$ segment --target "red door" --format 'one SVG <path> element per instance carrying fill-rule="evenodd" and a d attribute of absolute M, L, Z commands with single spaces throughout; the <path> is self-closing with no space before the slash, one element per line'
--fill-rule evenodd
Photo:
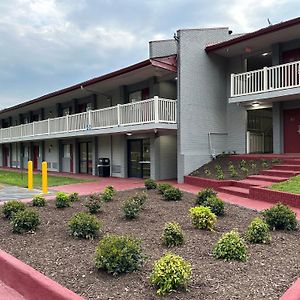
<path fill-rule="evenodd" d="M 73 146 L 74 145 L 70 144 L 70 173 L 73 173 Z"/>
<path fill-rule="evenodd" d="M 284 152 L 287 153 L 300 153 L 300 109 L 293 109 L 289 110 L 284 110 Z"/>
<path fill-rule="evenodd" d="M 4 146 L 3 146 L 2 150 L 3 160 L 3 167 L 8 167 L 8 161 L 9 151 L 8 147 Z"/>
<path fill-rule="evenodd" d="M 33 169 L 36 170 L 38 169 L 38 165 L 39 151 L 39 146 L 36 146 L 35 144 L 33 151 L 34 152 L 33 155 L 34 156 L 33 159 Z"/>
<path fill-rule="evenodd" d="M 282 57 L 283 63 L 287 63 L 291 62 L 298 61 L 300 60 L 300 48 L 299 48 L 297 49 L 296 49 L 288 51 L 282 53 Z"/>

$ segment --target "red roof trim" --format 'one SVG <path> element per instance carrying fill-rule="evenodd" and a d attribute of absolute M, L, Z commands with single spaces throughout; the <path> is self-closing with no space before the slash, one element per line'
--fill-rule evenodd
<path fill-rule="evenodd" d="M 163 62 L 159 62 L 158 60 L 154 59 L 148 59 L 141 62 L 135 64 L 101 76 L 93 78 L 88 80 L 71 86 L 51 93 L 49 93 L 39 97 L 17 105 L 1 110 L 0 114 L 30 105 L 40 102 L 44 100 L 70 92 L 81 88 L 81 86 L 86 87 L 90 85 L 121 75 L 125 74 L 132 71 L 148 66 L 153 65 L 153 66 L 163 68 L 172 71 L 176 72 L 176 67 L 175 67 Z M 176 58 L 176 54 L 172 57 Z"/>
<path fill-rule="evenodd" d="M 210 52 L 239 43 L 243 41 L 244 41 L 257 37 L 273 32 L 277 31 L 296 25 L 300 24 L 300 17 L 293 19 L 283 22 L 267 27 L 261 29 L 238 37 L 230 40 L 208 46 L 205 48 L 206 52 Z"/>

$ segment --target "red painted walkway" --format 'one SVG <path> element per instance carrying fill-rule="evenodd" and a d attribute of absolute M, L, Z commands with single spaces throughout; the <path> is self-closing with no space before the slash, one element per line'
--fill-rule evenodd
<path fill-rule="evenodd" d="M 14 290 L 6 285 L 1 281 L 0 282 L 0 299 L 7 300 L 27 300 L 24 297 Z"/>

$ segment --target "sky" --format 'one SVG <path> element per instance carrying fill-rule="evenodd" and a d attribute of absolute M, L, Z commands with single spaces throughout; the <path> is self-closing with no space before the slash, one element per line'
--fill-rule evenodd
<path fill-rule="evenodd" d="M 235 33 L 244 33 L 266 27 L 268 17 L 273 24 L 297 17 L 300 10 L 300 0 L 137 0 L 4 0 L 0 0 L 0 109 L 41 96 L 48 93 L 141 61 L 148 58 L 148 41 L 157 39 L 172 38 L 177 29 L 223 26 L 229 27 Z"/>

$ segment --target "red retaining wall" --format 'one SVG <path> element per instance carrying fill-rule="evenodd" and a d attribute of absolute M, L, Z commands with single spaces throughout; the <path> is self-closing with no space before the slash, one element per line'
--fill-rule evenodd
<path fill-rule="evenodd" d="M 279 300 L 300 300 L 300 277 L 283 295 Z"/>
<path fill-rule="evenodd" d="M 280 202 L 297 208 L 300 208 L 300 194 L 293 194 L 285 192 L 277 191 L 265 188 L 257 187 L 251 187 L 249 191 L 249 197 L 252 199 L 256 200 L 260 200 L 272 203 L 276 203 Z"/>
<path fill-rule="evenodd" d="M 230 180 L 217 180 L 204 178 L 192 176 L 185 176 L 184 179 L 184 183 L 193 185 L 201 187 L 210 188 L 215 188 L 223 186 L 232 186 L 234 181 Z"/>
<path fill-rule="evenodd" d="M 4 251 L 0 250 L 0 280 L 23 296 L 25 298 L 29 300 L 84 300 L 83 298 L 47 277 L 37 271 Z"/>

